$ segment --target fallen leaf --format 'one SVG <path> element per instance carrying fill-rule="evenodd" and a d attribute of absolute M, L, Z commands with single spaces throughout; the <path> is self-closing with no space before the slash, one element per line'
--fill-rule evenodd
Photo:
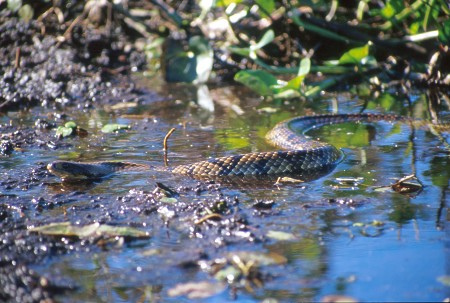
<path fill-rule="evenodd" d="M 178 284 L 174 287 L 168 290 L 168 295 L 171 297 L 186 295 L 190 299 L 197 299 L 206 298 L 217 294 L 225 290 L 225 284 L 221 283 L 213 283 L 205 281 L 199 282 L 191 282 L 180 284 Z"/>
<path fill-rule="evenodd" d="M 298 238 L 293 235 L 293 234 L 285 232 L 272 230 L 269 230 L 266 235 L 268 237 L 276 240 L 285 241 L 295 240 Z"/>
<path fill-rule="evenodd" d="M 69 222 L 61 222 L 59 223 L 52 223 L 30 229 L 30 231 L 39 233 L 47 235 L 57 236 L 76 237 L 80 238 L 95 237 L 115 237 L 117 236 L 122 237 L 143 238 L 147 238 L 149 237 L 148 233 L 131 227 L 127 227 L 113 226 L 104 224 L 96 223 L 91 224 L 82 226 L 77 225 L 73 225 Z"/>
<path fill-rule="evenodd" d="M 108 133 L 117 132 L 121 130 L 128 129 L 130 128 L 130 126 L 125 124 L 107 124 L 103 126 L 101 130 L 104 133 Z"/>

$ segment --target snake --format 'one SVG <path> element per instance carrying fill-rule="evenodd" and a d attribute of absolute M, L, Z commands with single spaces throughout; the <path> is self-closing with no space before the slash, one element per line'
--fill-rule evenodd
<path fill-rule="evenodd" d="M 90 162 L 58 161 L 51 162 L 47 166 L 48 171 L 65 181 L 101 179 L 119 171 L 154 169 L 160 171 L 167 171 L 176 174 L 204 177 L 244 177 L 248 176 L 265 177 L 277 177 L 316 174 L 320 172 L 327 173 L 333 170 L 344 158 L 344 153 L 339 149 L 328 143 L 312 139 L 305 134 L 309 130 L 326 125 L 350 122 L 375 122 L 383 120 L 388 122 L 407 121 L 412 119 L 400 116 L 387 114 L 363 114 L 331 114 L 295 117 L 278 123 L 266 134 L 266 141 L 281 150 L 274 151 L 256 152 L 212 158 L 197 162 L 168 167 L 157 167 L 138 163 L 114 161 Z"/>

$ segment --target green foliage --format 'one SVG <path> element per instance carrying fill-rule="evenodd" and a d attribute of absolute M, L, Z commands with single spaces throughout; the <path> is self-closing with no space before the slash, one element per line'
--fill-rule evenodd
<path fill-rule="evenodd" d="M 309 59 L 307 57 L 301 61 L 297 76 L 286 82 L 278 79 L 268 72 L 261 70 L 245 70 L 238 72 L 235 76 L 235 81 L 242 83 L 256 92 L 263 96 L 279 96 L 282 94 L 283 97 L 299 96 L 294 93 L 300 93 L 302 83 L 305 77 L 309 72 L 311 63 Z"/>
<path fill-rule="evenodd" d="M 287 5 L 275 0 L 244 1 L 240 0 L 200 0 L 190 10 L 182 11 L 178 9 L 177 1 L 151 1 L 152 10 L 147 10 L 134 3 L 127 7 L 117 4 L 112 5 L 114 15 L 113 22 L 123 22 L 146 38 L 147 44 L 144 48 L 149 60 L 149 65 L 156 70 L 163 70 L 167 82 L 205 83 L 209 80 L 214 65 L 229 73 L 237 71 L 235 79 L 262 95 L 278 98 L 289 98 L 298 96 L 311 97 L 336 85 L 357 79 L 368 82 L 364 75 L 383 65 L 381 61 L 388 57 L 420 63 L 412 65 L 409 74 L 424 73 L 430 69 L 419 70 L 414 67 L 427 64 L 424 53 L 431 55 L 439 51 L 439 44 L 450 45 L 450 10 L 446 0 L 413 1 L 395 0 L 370 1 L 362 0 L 343 4 L 338 1 L 292 1 Z M 36 6 L 29 0 L 6 0 L 8 9 L 25 21 L 42 16 L 34 16 L 33 10 Z M 299 72 L 302 68 L 294 66 L 299 58 L 310 58 L 302 63 L 308 66 L 308 72 Z M 318 83 L 307 83 L 309 72 L 320 73 Z M 81 8 L 88 10 L 94 0 L 74 6 L 79 14 Z M 142 13 L 156 17 L 157 25 L 149 25 L 148 18 L 142 18 Z M 72 15 L 54 4 L 54 14 L 61 10 L 68 21 Z M 347 22 L 353 13 L 355 22 Z M 50 6 L 48 0 L 40 1 Z M 261 69 L 257 73 L 249 70 Z M 278 77 L 278 73 L 289 76 Z M 385 76 L 382 81 L 390 82 Z M 138 10 L 140 14 L 133 15 Z M 325 18 L 323 12 L 328 12 Z"/>
<path fill-rule="evenodd" d="M 450 19 L 448 19 L 442 24 L 439 30 L 439 40 L 445 45 L 450 45 Z"/>
<path fill-rule="evenodd" d="M 73 121 L 68 121 L 70 122 L 66 122 L 64 126 L 59 126 L 56 130 L 56 136 L 59 137 L 68 137 L 75 134 L 75 131 L 77 127 L 77 124 Z"/>
<path fill-rule="evenodd" d="M 19 17 L 26 22 L 29 22 L 33 17 L 34 11 L 32 7 L 30 5 L 26 4 L 21 7 L 20 8 L 18 12 Z"/>
<path fill-rule="evenodd" d="M 22 4 L 22 0 L 8 0 L 7 3 L 7 7 L 10 11 L 15 12 L 16 12 L 21 8 Z"/>
<path fill-rule="evenodd" d="M 240 47 L 229 47 L 229 50 L 234 53 L 238 54 L 242 56 L 251 58 L 252 59 L 256 59 L 257 57 L 256 51 L 257 53 L 257 51 L 273 41 L 275 37 L 274 31 L 272 30 L 268 30 L 257 43 L 244 48 Z"/>
<path fill-rule="evenodd" d="M 333 60 L 327 61 L 327 64 L 334 65 L 376 65 L 376 59 L 370 55 L 370 50 L 373 44 L 369 41 L 365 46 L 353 48 L 342 54 L 339 60 Z"/>
<path fill-rule="evenodd" d="M 122 130 L 125 130 L 130 128 L 130 126 L 125 124 L 117 124 L 113 123 L 115 124 L 107 124 L 103 126 L 101 130 L 103 133 L 107 133 L 118 132 Z"/>
<path fill-rule="evenodd" d="M 263 11 L 262 15 L 266 17 L 268 13 L 270 15 L 275 9 L 275 1 L 271 0 L 255 0 L 255 2 Z"/>
<path fill-rule="evenodd" d="M 263 96 L 269 96 L 274 94 L 273 88 L 277 83 L 277 79 L 271 74 L 265 71 L 261 70 L 243 70 L 236 73 L 235 78 L 234 76 L 235 81 L 239 82 L 245 85 L 254 91 L 258 93 Z"/>
<path fill-rule="evenodd" d="M 183 46 L 182 41 L 176 40 L 169 38 L 168 42 L 167 53 L 163 58 L 164 63 L 166 80 L 169 82 L 203 83 L 207 81 L 211 72 L 213 64 L 213 51 L 208 40 L 200 36 L 194 36 L 189 39 L 187 49 Z"/>

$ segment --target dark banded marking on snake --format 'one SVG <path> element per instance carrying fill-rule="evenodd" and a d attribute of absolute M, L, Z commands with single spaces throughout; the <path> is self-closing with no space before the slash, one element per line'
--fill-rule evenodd
<path fill-rule="evenodd" d="M 190 164 L 179 165 L 174 167 L 153 167 L 148 165 L 125 162 L 89 162 L 85 163 L 66 161 L 57 161 L 50 163 L 47 167 L 49 171 L 65 180 L 88 179 L 99 179 L 118 171 L 151 169 L 169 171 L 177 174 L 212 177 L 231 176 L 268 176 L 272 177 L 283 176 L 303 175 L 320 171 L 328 172 L 334 169 L 343 157 L 342 151 L 327 143 L 310 139 L 305 134 L 308 130 L 325 125 L 348 122 L 374 122 L 382 120 L 387 121 L 413 121 L 410 119 L 394 115 L 376 114 L 345 114 L 341 115 L 328 115 L 297 117 L 277 124 L 266 136 L 267 142 L 283 150 L 279 151 L 259 152 L 214 158 Z"/>

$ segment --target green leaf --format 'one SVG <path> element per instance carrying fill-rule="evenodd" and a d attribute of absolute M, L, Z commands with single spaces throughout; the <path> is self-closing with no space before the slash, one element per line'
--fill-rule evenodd
<path fill-rule="evenodd" d="M 300 63 L 300 65 L 299 70 L 297 75 L 299 76 L 304 75 L 306 76 L 310 71 L 311 66 L 311 62 L 309 58 L 303 58 Z"/>
<path fill-rule="evenodd" d="M 273 95 L 274 92 L 272 86 L 276 86 L 278 84 L 278 80 L 271 74 L 267 72 L 260 70 L 242 70 L 235 74 L 234 80 L 243 84 L 263 96 Z"/>
<path fill-rule="evenodd" d="M 73 129 L 77 127 L 77 126 L 76 122 L 72 121 L 68 121 L 70 122 L 66 122 L 64 126 L 64 127 L 68 128 L 72 128 Z"/>
<path fill-rule="evenodd" d="M 262 48 L 273 41 L 275 37 L 274 31 L 270 29 L 270 30 L 266 31 L 265 33 L 260 40 L 255 44 L 251 45 L 248 47 L 232 47 L 234 46 L 229 47 L 229 50 L 234 53 L 245 57 L 249 57 L 254 60 L 257 59 L 256 51 Z"/>
<path fill-rule="evenodd" d="M 163 203 L 172 203 L 172 204 L 177 202 L 178 200 L 176 198 L 166 197 L 162 197 L 159 201 Z"/>
<path fill-rule="evenodd" d="M 21 19 L 26 22 L 28 22 L 33 18 L 34 12 L 33 8 L 28 4 L 25 4 L 19 9 L 18 14 Z"/>
<path fill-rule="evenodd" d="M 254 51 L 262 48 L 273 41 L 275 37 L 274 31 L 271 29 L 265 32 L 265 33 L 258 43 L 254 44 L 255 45 L 250 46 L 250 49 Z"/>
<path fill-rule="evenodd" d="M 445 20 L 439 29 L 439 33 L 438 37 L 442 44 L 443 43 L 445 45 L 450 45 L 450 19 Z"/>
<path fill-rule="evenodd" d="M 81 226 L 77 225 L 73 225 L 69 222 L 62 222 L 58 223 L 52 223 L 45 225 L 33 228 L 29 231 L 40 233 L 46 235 L 56 236 L 75 237 L 81 238 L 94 237 L 115 237 L 117 236 L 122 237 L 143 238 L 147 238 L 150 236 L 146 232 L 130 227 L 124 227 L 114 226 L 97 223 Z"/>
<path fill-rule="evenodd" d="M 224 6 L 226 7 L 230 5 L 231 4 L 238 4 L 242 2 L 242 0 L 217 0 L 217 1 L 216 5 L 220 7 L 224 7 Z"/>
<path fill-rule="evenodd" d="M 69 127 L 59 126 L 56 130 L 56 136 L 59 137 L 67 137 L 72 135 L 74 131 L 74 128 Z"/>
<path fill-rule="evenodd" d="M 364 46 L 360 47 L 354 48 L 346 52 L 341 56 L 339 60 L 339 64 L 353 64 L 357 65 L 360 64 L 361 60 L 369 55 L 369 47 L 371 43 L 370 42 Z"/>
<path fill-rule="evenodd" d="M 103 126 L 101 130 L 104 133 L 108 133 L 117 132 L 121 130 L 128 129 L 130 128 L 130 126 L 125 124 L 107 124 Z"/>
<path fill-rule="evenodd" d="M 7 3 L 7 7 L 10 11 L 15 12 L 16 12 L 21 8 L 22 4 L 22 0 L 8 0 Z"/>
<path fill-rule="evenodd" d="M 255 0 L 255 2 L 261 9 L 262 7 L 261 14 L 264 16 L 268 15 L 266 14 L 271 14 L 275 9 L 275 1 L 271 0 Z"/>
<path fill-rule="evenodd" d="M 381 10 L 380 12 L 381 14 L 385 19 L 389 19 L 393 17 L 396 13 L 396 11 L 394 7 L 388 2 Z"/>
<path fill-rule="evenodd" d="M 227 49 L 233 53 L 240 55 L 244 57 L 249 57 L 250 55 L 250 49 L 248 47 L 242 48 L 244 47 L 237 47 L 231 46 Z"/>

